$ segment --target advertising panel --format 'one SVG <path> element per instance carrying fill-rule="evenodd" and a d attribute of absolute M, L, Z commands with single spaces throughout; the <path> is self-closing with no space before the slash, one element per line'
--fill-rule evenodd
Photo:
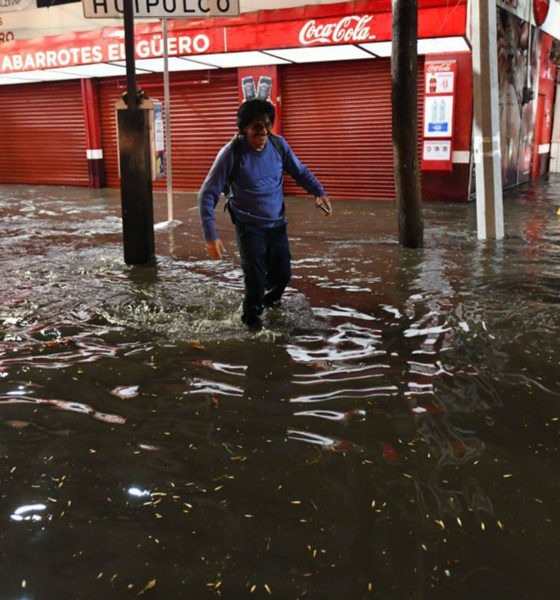
<path fill-rule="evenodd" d="M 497 18 L 497 44 L 499 91 L 502 180 L 504 188 L 510 187 L 528 181 L 531 177 L 537 104 L 540 45 L 540 31 L 508 11 L 499 8 Z"/>
<path fill-rule="evenodd" d="M 259 49 L 276 49 L 306 47 L 319 47 L 323 45 L 356 44 L 390 40 L 392 36 L 392 12 L 382 12 L 341 16 L 279 21 L 272 26 L 265 21 L 258 21 L 250 24 L 227 28 L 227 51 L 239 51 Z M 461 36 L 465 35 L 466 19 L 466 3 L 459 3 L 452 6 L 420 7 L 418 13 L 418 38 L 454 36 Z"/>
<path fill-rule="evenodd" d="M 165 162 L 164 153 L 165 149 L 164 140 L 164 131 L 163 108 L 161 101 L 153 100 L 154 131 L 153 134 L 154 135 L 153 144 L 155 156 L 154 157 L 153 175 L 152 176 L 154 180 L 164 179 L 165 175 Z"/>
<path fill-rule="evenodd" d="M 429 161 L 451 161 L 451 140 L 425 140 L 423 144 L 423 159 Z"/>
<path fill-rule="evenodd" d="M 421 166 L 422 170 L 443 171 L 452 171 L 453 128 L 457 67 L 455 59 L 448 61 L 426 61 L 424 71 L 425 84 L 424 107 L 423 148 Z"/>

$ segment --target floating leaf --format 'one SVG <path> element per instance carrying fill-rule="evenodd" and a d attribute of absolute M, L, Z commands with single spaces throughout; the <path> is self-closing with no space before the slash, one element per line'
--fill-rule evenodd
<path fill-rule="evenodd" d="M 201 350 L 206 350 L 206 347 L 202 344 L 200 340 L 196 339 L 193 339 L 188 342 L 190 347 Z"/>
<path fill-rule="evenodd" d="M 156 586 L 156 579 L 153 579 L 147 583 L 143 590 L 138 593 L 138 595 L 142 595 L 148 590 Z"/>

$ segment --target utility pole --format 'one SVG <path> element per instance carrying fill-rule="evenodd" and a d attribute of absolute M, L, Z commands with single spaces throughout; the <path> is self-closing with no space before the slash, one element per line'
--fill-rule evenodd
<path fill-rule="evenodd" d="M 391 63 L 392 85 L 392 120 L 396 200 L 398 216 L 399 241 L 404 247 L 415 248 L 423 247 L 423 223 L 417 137 L 417 49 L 418 27 L 418 0 L 393 0 L 392 21 L 392 52 Z"/>
<path fill-rule="evenodd" d="M 132 0 L 124 0 L 124 23 L 127 81 L 126 108 L 118 108 L 117 113 L 119 148 L 119 159 L 121 182 L 121 196 L 124 254 L 125 262 L 130 265 L 140 265 L 148 263 L 154 258 L 155 252 L 153 214 L 153 197 L 149 129 L 149 111 L 140 107 L 141 99 L 137 97 L 135 69 L 134 18 Z"/>
<path fill-rule="evenodd" d="M 474 155 L 476 187 L 477 230 L 479 239 L 502 239 L 504 235 L 500 135 L 499 120 L 497 48 L 496 0 L 472 0 L 471 6 L 472 22 L 472 46 L 474 109 Z"/>

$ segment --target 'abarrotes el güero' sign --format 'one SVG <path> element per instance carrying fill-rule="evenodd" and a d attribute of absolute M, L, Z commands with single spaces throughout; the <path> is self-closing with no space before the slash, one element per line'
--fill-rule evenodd
<path fill-rule="evenodd" d="M 225 17 L 239 16 L 239 0 L 132 0 L 135 17 L 153 18 L 170 17 L 176 18 Z M 82 0 L 85 18 L 117 18 L 123 16 L 124 0 Z"/>

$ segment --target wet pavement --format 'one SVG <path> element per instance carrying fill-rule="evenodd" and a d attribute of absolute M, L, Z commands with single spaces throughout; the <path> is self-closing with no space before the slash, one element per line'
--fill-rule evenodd
<path fill-rule="evenodd" d="M 403 250 L 397 243 L 394 208 L 390 203 L 338 202 L 331 218 L 324 218 L 309 200 L 287 200 L 294 276 L 282 306 L 266 313 L 264 331 L 248 334 L 239 321 L 242 283 L 231 226 L 219 209 L 217 223 L 230 253 L 218 263 L 205 260 L 194 195 L 176 194 L 176 217 L 183 225 L 156 234 L 157 263 L 153 267 L 130 268 L 123 265 L 119 192 L 55 187 L 0 186 L 0 474 L 0 600 L 157 598 L 162 600 L 220 598 L 432 600 L 557 600 L 560 594 L 560 218 L 560 176 L 505 194 L 506 239 L 498 243 L 477 241 L 474 204 L 426 204 L 424 250 Z M 166 218 L 165 197 L 156 196 L 156 222 Z"/>

